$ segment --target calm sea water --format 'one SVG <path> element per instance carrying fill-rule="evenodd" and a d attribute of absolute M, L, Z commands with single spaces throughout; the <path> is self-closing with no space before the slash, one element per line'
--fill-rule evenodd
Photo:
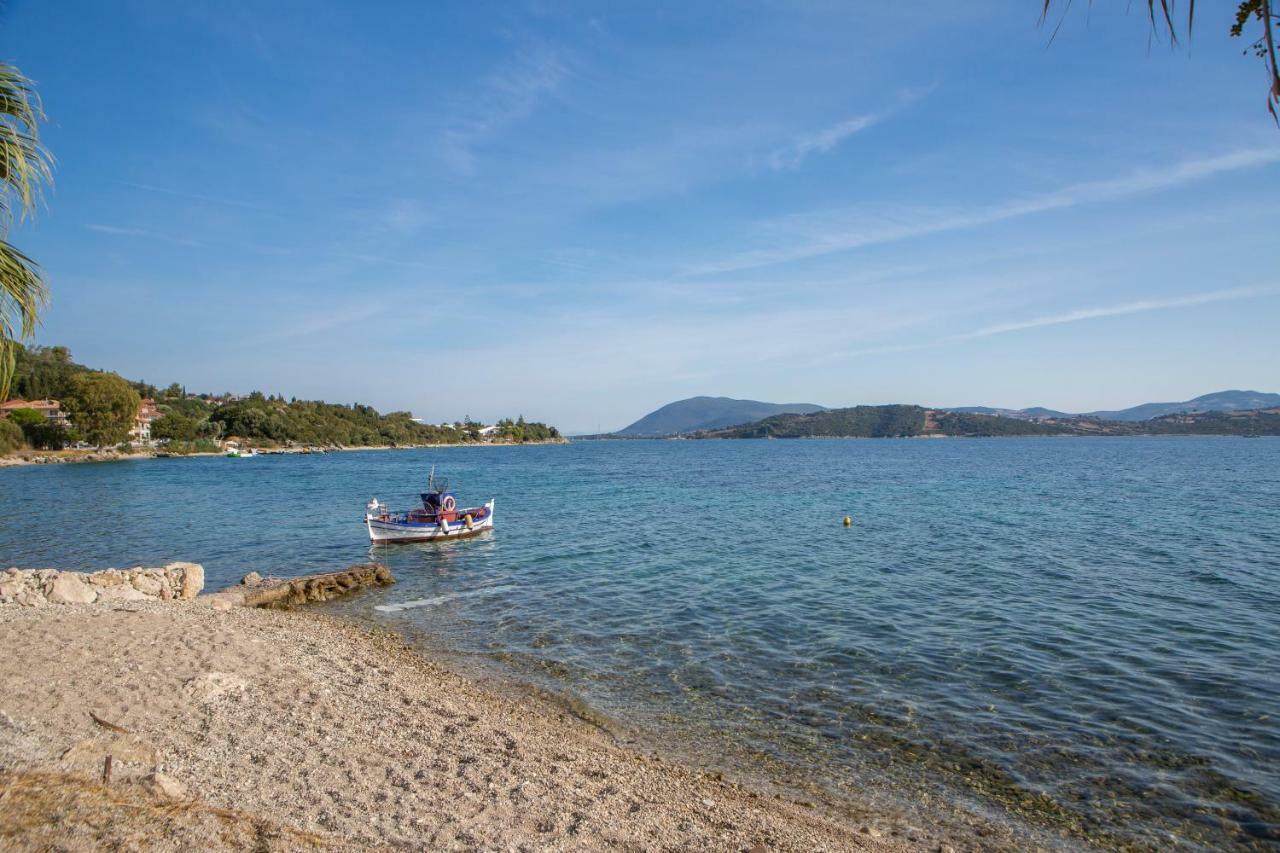
<path fill-rule="evenodd" d="M 247 571 L 287 574 L 339 567 L 371 556 L 359 517 L 369 496 L 408 506 L 433 463 L 454 482 L 464 503 L 497 497 L 496 532 L 474 541 L 387 550 L 398 584 L 339 605 L 340 611 L 390 624 L 420 643 L 580 697 L 606 715 L 640 725 L 662 723 L 694 740 L 841 794 L 885 784 L 1108 844 L 1264 847 L 1280 842 L 1280 441 L 1211 438 L 1084 439 L 607 442 L 524 448 L 466 448 L 231 460 L 214 458 L 0 469 L 0 564 L 91 569 L 188 558 L 205 564 L 211 586 L 234 582 Z"/>

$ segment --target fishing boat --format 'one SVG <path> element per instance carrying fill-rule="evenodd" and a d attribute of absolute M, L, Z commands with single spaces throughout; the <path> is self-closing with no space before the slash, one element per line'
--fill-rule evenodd
<path fill-rule="evenodd" d="M 478 507 L 460 508 L 453 492 L 449 490 L 447 481 L 436 481 L 433 468 L 429 480 L 428 490 L 420 495 L 422 506 L 405 512 L 393 512 L 375 497 L 367 504 L 364 520 L 372 543 L 418 542 L 449 539 L 459 539 L 477 535 L 493 527 L 494 499 Z"/>

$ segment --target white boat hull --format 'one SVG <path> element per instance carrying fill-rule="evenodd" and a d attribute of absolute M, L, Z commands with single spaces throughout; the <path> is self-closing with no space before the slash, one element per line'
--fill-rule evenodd
<path fill-rule="evenodd" d="M 426 541 L 462 539 L 477 535 L 493 527 L 494 511 L 494 501 L 490 500 L 485 505 L 487 512 L 482 520 L 473 522 L 469 527 L 462 518 L 454 522 L 436 523 L 405 522 L 384 520 L 369 514 L 365 515 L 365 522 L 372 543 L 422 542 Z"/>

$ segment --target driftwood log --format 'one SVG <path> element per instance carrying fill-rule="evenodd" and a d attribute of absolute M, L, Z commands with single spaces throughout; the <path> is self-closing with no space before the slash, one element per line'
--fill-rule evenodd
<path fill-rule="evenodd" d="M 246 576 L 239 585 L 202 598 L 214 607 L 222 609 L 239 606 L 282 609 L 307 603 L 327 601 L 367 587 L 388 586 L 395 582 L 388 567 L 378 563 L 356 564 L 342 571 L 310 575 L 294 578 L 262 578 L 255 573 Z"/>

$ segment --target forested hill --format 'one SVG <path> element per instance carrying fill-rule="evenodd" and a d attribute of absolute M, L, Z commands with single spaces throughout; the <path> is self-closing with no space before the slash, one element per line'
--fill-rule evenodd
<path fill-rule="evenodd" d="M 132 426 L 139 398 L 154 398 L 161 416 L 151 424 L 152 437 L 169 441 L 173 450 L 213 450 L 216 440 L 235 438 L 257 446 L 305 445 L 362 447 L 366 446 L 469 443 L 474 442 L 520 443 L 562 440 L 557 428 L 519 418 L 500 420 L 491 434 L 481 435 L 481 424 L 466 419 L 450 425 L 424 424 L 415 421 L 409 412 L 382 414 L 368 405 L 347 405 L 285 398 L 254 392 L 246 396 L 190 394 L 177 383 L 162 390 L 142 381 L 128 381 L 75 362 L 65 347 L 17 347 L 16 368 L 10 392 L 11 398 L 60 400 L 72 419 L 73 431 L 43 431 L 27 436 L 27 443 L 36 446 L 52 442 L 60 444 L 88 438 L 81 427 L 91 419 L 93 400 L 77 402 L 76 386 L 86 377 L 106 379 L 119 395 L 133 395 L 109 444 L 121 441 Z"/>
<path fill-rule="evenodd" d="M 750 438 L 852 437 L 907 437 L 934 434 L 965 436 L 1026 435 L 1049 435 L 1066 433 L 1066 429 L 1003 417 L 936 411 L 913 405 L 887 405 L 883 406 L 860 406 L 803 414 L 776 415 L 745 426 L 703 433 L 703 437 Z"/>
<path fill-rule="evenodd" d="M 748 425 L 698 433 L 699 438 L 904 437 L 931 436 L 981 437 L 1075 435 L 1083 436 L 1188 435 L 1280 436 L 1280 408 L 1238 412 L 1209 412 L 1169 415 L 1139 422 L 1077 417 L 1032 421 L 993 415 L 929 409 L 913 405 L 889 405 L 885 406 L 859 406 L 807 414 L 776 415 Z"/>
<path fill-rule="evenodd" d="M 798 403 L 779 404 L 722 397 L 699 396 L 674 402 L 661 407 L 614 434 L 627 437 L 659 437 L 727 427 L 751 423 L 770 416 L 785 413 L 806 413 L 820 411 L 824 408 L 815 404 Z"/>

